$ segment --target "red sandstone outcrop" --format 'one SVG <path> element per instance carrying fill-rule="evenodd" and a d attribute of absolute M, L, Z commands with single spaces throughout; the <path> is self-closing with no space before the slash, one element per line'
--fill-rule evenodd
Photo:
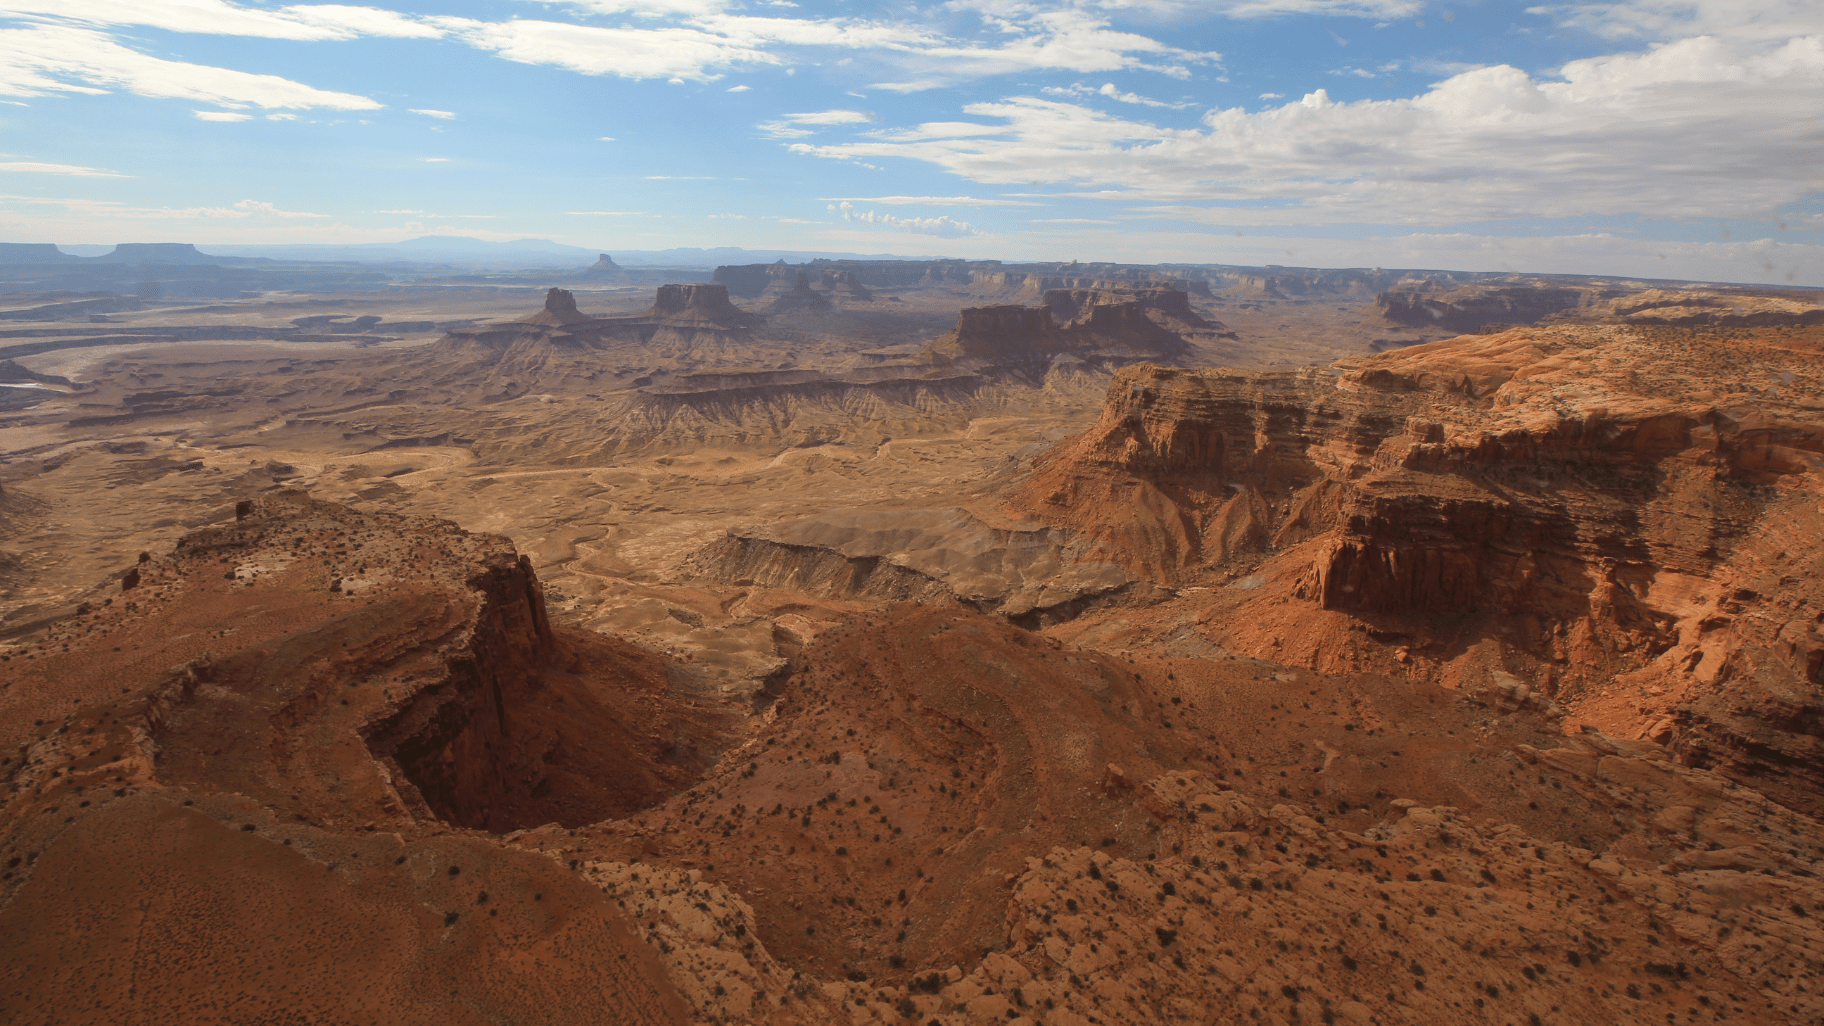
<path fill-rule="evenodd" d="M 610 356 L 636 351 L 668 353 L 743 349 L 753 341 L 752 329 L 764 319 L 733 306 L 722 284 L 678 284 L 659 287 L 653 306 L 639 315 L 591 318 L 577 312 L 572 293 L 555 287 L 548 292 L 545 309 L 525 320 L 454 329 L 422 352 L 404 356 L 406 363 L 420 362 L 423 368 L 410 371 L 433 383 L 479 387 L 484 400 L 499 400 L 535 390 L 563 387 L 588 387 L 606 373 Z"/>
<path fill-rule="evenodd" d="M 788 292 L 778 293 L 767 308 L 768 313 L 801 312 L 816 312 L 829 310 L 833 306 L 827 297 L 811 288 L 808 274 L 799 271 L 796 278 L 796 287 Z"/>
<path fill-rule="evenodd" d="M 527 323 L 558 327 L 563 327 L 582 323 L 592 319 L 578 311 L 573 294 L 569 291 L 553 287 L 548 290 L 543 310 L 529 318 Z"/>
<path fill-rule="evenodd" d="M 1318 371 L 1251 375 L 1135 367 L 1118 374 L 1099 425 L 1042 460 L 1014 506 L 1094 537 L 1107 557 L 1164 582 L 1188 583 L 1225 562 L 1261 566 L 1267 586 L 1233 605 L 1235 643 L 1335 669 L 1366 656 L 1345 631 L 1364 626 L 1412 672 L 1443 680 L 1464 673 L 1466 650 L 1486 641 L 1504 654 L 1500 668 L 1575 706 L 1603 710 L 1604 721 L 1671 744 L 1692 765 L 1711 765 L 1809 808 L 1824 796 L 1824 638 L 1815 622 L 1824 606 L 1824 556 L 1792 539 L 1824 536 L 1824 428 L 1813 398 L 1824 393 L 1824 349 L 1816 332 L 1701 335 L 1666 328 L 1536 328 L 1453 339 Z M 1339 614 L 1297 626 L 1299 607 Z M 1625 704 L 1601 698 L 1623 685 L 1640 693 Z"/>
<path fill-rule="evenodd" d="M 730 303 L 726 286 L 718 283 L 665 284 L 659 287 L 654 304 L 644 316 L 651 321 L 674 325 L 705 326 L 729 329 L 748 329 L 760 320 Z"/>
<path fill-rule="evenodd" d="M 824 270 L 819 277 L 818 287 L 824 291 L 832 300 L 856 302 L 871 302 L 874 298 L 873 293 L 861 281 L 855 270 Z"/>
<path fill-rule="evenodd" d="M 0 965 L 6 965 L 8 1021 L 75 1023 L 236 1021 L 239 1017 L 295 1018 L 303 1008 L 333 1021 L 437 1022 L 470 1017 L 558 1022 L 679 1023 L 687 1013 L 629 918 L 555 862 L 459 829 L 590 823 L 647 805 L 697 776 L 719 753 L 728 714 L 666 697 L 678 682 L 654 657 L 601 637 L 553 630 L 529 564 L 501 538 L 467 534 L 444 522 L 367 513 L 283 493 L 250 502 L 235 523 L 186 535 L 172 554 L 139 562 L 140 584 L 52 627 L 37 650 L 10 656 L 7 684 L 60 698 L 58 720 L 9 724 L 0 845 L 10 859 L 0 884 Z M 573 989 L 585 965 L 591 1001 L 578 1006 Z M 118 918 L 123 893 L 132 895 L 134 916 Z"/>
<path fill-rule="evenodd" d="M 1009 305 L 963 309 L 956 328 L 933 343 L 928 357 L 939 364 L 963 362 L 986 365 L 1047 360 L 1062 355 L 1124 359 L 1171 359 L 1189 352 L 1183 336 L 1149 317 L 1149 305 L 1159 300 L 1118 294 L 1114 296 L 1060 293 L 1054 305 L 1031 307 Z M 1069 313 L 1073 319 L 1060 324 L 1053 310 Z"/>
<path fill-rule="evenodd" d="M 1460 332 L 1473 332 L 1488 324 L 1521 325 L 1534 323 L 1548 316 L 1571 311 L 1590 302 L 1595 297 L 1590 289 L 1551 286 L 1543 283 L 1519 284 L 1514 283 L 1454 285 L 1435 282 L 1417 282 L 1377 294 L 1376 304 L 1384 318 L 1391 323 L 1420 327 L 1433 327 Z"/>
<path fill-rule="evenodd" d="M 798 632 L 771 705 L 735 729 L 687 665 L 549 625 L 528 567 L 501 539 L 279 495 L 143 564 L 140 587 L 47 633 L 9 685 L 59 691 L 60 719 L 6 722 L 8 793 L 0 818 L 0 953 L 9 1019 L 27 1023 L 222 1022 L 313 1014 L 333 1021 L 699 1023 L 925 1022 L 1150 1025 L 1189 1016 L 1266 1022 L 1609 1021 L 1645 1026 L 1710 1008 L 1737 1022 L 1806 1024 L 1824 1012 L 1811 981 L 1824 968 L 1818 821 L 1712 772 L 1674 765 L 1657 745 L 1584 732 L 1567 739 L 1516 689 L 1503 700 L 1375 674 L 1330 675 L 1253 659 L 1080 650 L 954 605 L 863 610 Z"/>
<path fill-rule="evenodd" d="M 1688 326 L 1763 326 L 1824 324 L 1824 296 L 1816 290 L 1777 290 L 1737 287 L 1704 289 L 1647 289 L 1596 300 L 1584 307 L 1558 315 L 1551 320 L 1581 319 L 1610 323 L 1650 324 Z"/>

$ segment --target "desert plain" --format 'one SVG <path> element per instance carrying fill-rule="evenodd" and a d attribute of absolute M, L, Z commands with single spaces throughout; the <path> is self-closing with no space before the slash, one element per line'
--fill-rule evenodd
<path fill-rule="evenodd" d="M 828 260 L 674 272 L 621 269 L 608 256 L 588 271 L 254 288 L 193 275 L 135 294 L 20 291 L 0 300 L 0 1009 L 8 1022 L 749 1023 L 1071 1026 L 1139 1023 L 1812 1023 L 1824 1018 L 1824 749 L 1824 308 L 1817 293 L 1700 283 L 1428 271 Z"/>

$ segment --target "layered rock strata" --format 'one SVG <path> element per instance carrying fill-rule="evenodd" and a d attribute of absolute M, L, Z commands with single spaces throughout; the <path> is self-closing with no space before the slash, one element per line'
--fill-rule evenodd
<path fill-rule="evenodd" d="M 1149 316 L 1150 310 L 1163 304 L 1189 306 L 1154 295 L 1063 293 L 1052 295 L 1047 305 L 1032 307 L 1009 305 L 963 309 L 955 329 L 933 342 L 928 357 L 933 363 L 984 365 L 1048 360 L 1060 356 L 1122 360 L 1167 359 L 1183 356 L 1189 351 L 1183 336 Z M 1070 319 L 1060 323 L 1056 315 L 1061 312 Z"/>
<path fill-rule="evenodd" d="M 233 1021 L 216 1008 L 275 1017 L 301 1009 L 341 1022 L 377 1013 L 391 1022 L 447 1021 L 467 1015 L 566 1022 L 681 1022 L 685 1010 L 624 916 L 554 863 L 451 828 L 505 830 L 551 822 L 581 824 L 640 809 L 687 784 L 713 763 L 738 712 L 717 712 L 702 694 L 686 705 L 691 682 L 649 655 L 601 637 L 553 631 L 530 565 L 501 538 L 465 533 L 444 522 L 368 513 L 283 493 L 242 503 L 234 523 L 186 535 L 169 556 L 148 556 L 71 618 L 7 652 L 7 801 L 0 815 L 0 844 L 11 858 L 0 893 L 0 963 L 19 970 L 3 999 L 15 1022 Z M 594 964 L 588 1007 L 565 1007 L 574 970 L 537 968 L 567 953 Z M 138 903 L 131 923 L 112 922 L 122 888 Z"/>
<path fill-rule="evenodd" d="M 1165 583 L 1188 584 L 1221 565 L 1260 566 L 1270 583 L 1233 612 L 1293 602 L 1256 629 L 1235 629 L 1243 643 L 1324 666 L 1349 663 L 1332 632 L 1363 624 L 1414 671 L 1447 677 L 1484 640 L 1506 654 L 1499 670 L 1586 705 L 1620 687 L 1639 690 L 1639 700 L 1598 702 L 1608 722 L 1669 743 L 1691 764 L 1710 765 L 1808 806 L 1824 796 L 1823 557 L 1793 540 L 1824 535 L 1824 426 L 1812 398 L 1824 393 L 1817 331 L 1699 334 L 1663 328 L 1534 328 L 1448 340 L 1316 371 L 1251 375 L 1133 367 L 1118 374 L 1099 425 L 1042 460 L 1014 506 L 1095 537 L 1104 557 Z M 1291 627 L 1298 606 L 1338 613 L 1322 630 Z"/>

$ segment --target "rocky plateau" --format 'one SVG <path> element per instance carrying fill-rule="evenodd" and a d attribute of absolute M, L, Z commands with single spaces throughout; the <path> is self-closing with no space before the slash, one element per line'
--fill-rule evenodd
<path fill-rule="evenodd" d="M 973 1026 L 1817 1023 L 1824 1005 L 1824 333 L 1812 295 L 1667 283 L 1402 271 L 897 261 L 754 265 L 649 290 L 609 257 L 551 287 L 272 298 L 176 308 L 120 302 L 96 331 L 29 312 L 0 367 L 21 398 L 0 424 L 0 1019 L 20 1023 L 709 1023 Z"/>

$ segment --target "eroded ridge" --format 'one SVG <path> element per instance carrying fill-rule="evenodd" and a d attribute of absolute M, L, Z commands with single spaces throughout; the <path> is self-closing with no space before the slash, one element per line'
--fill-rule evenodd
<path fill-rule="evenodd" d="M 1453 339 L 1291 375 L 1133 368 L 1118 375 L 1098 426 L 1048 456 L 1016 496 L 1016 507 L 1096 539 L 1100 554 L 1174 585 L 1204 590 L 1187 602 L 1211 639 L 1263 656 L 1320 668 L 1395 671 L 1473 689 L 1524 686 L 1553 697 L 1610 732 L 1664 741 L 1692 765 L 1711 766 L 1809 809 L 1824 785 L 1819 734 L 1824 700 L 1824 566 L 1816 549 L 1793 541 L 1824 535 L 1824 421 L 1819 414 L 1821 336 L 1817 328 L 1675 329 L 1600 325 L 1525 329 Z"/>
<path fill-rule="evenodd" d="M 169 556 L 146 556 L 30 650 L 9 655 L 7 699 L 17 715 L 7 718 L 9 790 L 5 815 L 4 963 L 20 968 L 3 1000 L 11 1022 L 228 1021 L 279 1013 L 431 1023 L 472 1014 L 543 1021 L 680 1022 L 683 1007 L 619 912 L 557 865 L 497 843 L 492 833 L 532 824 L 590 822 L 645 806 L 693 780 L 721 748 L 729 713 L 676 697 L 692 685 L 648 655 L 597 636 L 570 637 L 548 625 L 536 576 L 506 541 L 425 518 L 366 513 L 285 493 L 241 503 L 235 523 L 187 535 Z M 121 922 L 116 904 L 121 890 L 137 895 L 139 915 Z M 599 998 L 575 1003 L 582 980 Z"/>

